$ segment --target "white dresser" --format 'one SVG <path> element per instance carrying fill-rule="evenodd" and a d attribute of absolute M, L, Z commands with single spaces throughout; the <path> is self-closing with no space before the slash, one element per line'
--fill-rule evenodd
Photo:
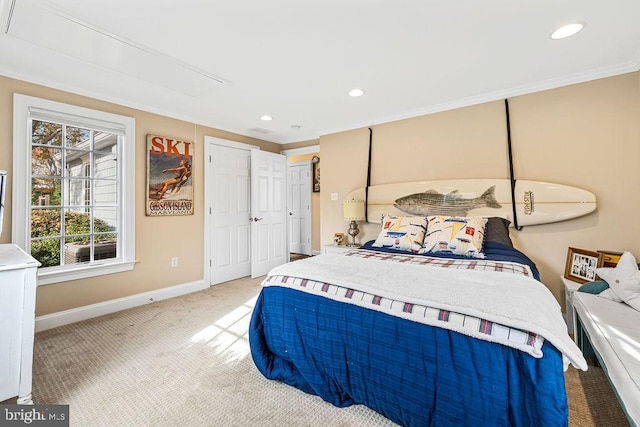
<path fill-rule="evenodd" d="M 35 309 L 36 271 L 40 263 L 14 244 L 0 244 L 0 401 L 18 396 L 17 404 L 32 404 L 32 375 Z"/>

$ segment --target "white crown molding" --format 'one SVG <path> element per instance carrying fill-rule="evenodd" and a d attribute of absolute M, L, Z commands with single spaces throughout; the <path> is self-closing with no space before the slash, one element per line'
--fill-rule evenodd
<path fill-rule="evenodd" d="M 71 93 L 79 96 L 83 96 L 154 114 L 155 114 L 203 126 L 210 127 L 219 130 L 278 144 L 283 143 L 277 138 L 271 137 L 242 129 L 227 126 L 211 121 L 203 121 L 197 120 L 190 116 L 149 106 L 139 102 L 132 102 L 119 97 L 82 89 L 71 85 L 65 84 L 46 78 L 16 71 L 0 63 L 0 75 L 34 84 L 45 86 L 54 89 Z"/>
<path fill-rule="evenodd" d="M 426 115 L 532 93 L 590 81 L 637 71 L 640 69 L 640 51 L 638 51 L 630 61 L 618 65 L 589 71 L 533 84 L 510 88 L 481 95 L 443 103 L 419 109 L 403 111 L 392 115 L 384 116 L 370 120 L 333 128 L 326 128 L 312 133 L 301 135 L 295 139 L 271 135 L 271 136 L 223 125 L 210 120 L 201 121 L 187 115 L 148 106 L 138 102 L 131 102 L 118 97 L 81 89 L 48 79 L 19 72 L 0 64 L 0 74 L 12 78 L 104 101 L 151 113 L 208 127 L 277 144 L 285 144 L 314 139 L 318 139 L 322 136 Z"/>
<path fill-rule="evenodd" d="M 279 153 L 288 157 L 291 156 L 308 154 L 320 152 L 320 145 L 312 145 L 314 146 L 309 146 L 292 149 L 283 150 Z"/>
<path fill-rule="evenodd" d="M 480 104 L 552 89 L 614 76 L 637 71 L 640 67 L 640 51 L 631 61 L 614 66 L 602 68 L 555 79 L 548 80 L 534 84 L 515 87 L 476 96 L 443 103 L 420 109 L 406 111 L 372 120 L 338 128 L 323 129 L 319 133 L 324 136 L 332 134 L 407 119 Z"/>

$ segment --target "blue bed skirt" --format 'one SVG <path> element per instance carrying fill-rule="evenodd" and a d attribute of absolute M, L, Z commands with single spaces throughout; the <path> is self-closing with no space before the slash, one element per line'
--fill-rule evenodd
<path fill-rule="evenodd" d="M 543 345 L 544 357 L 539 360 L 519 350 L 468 337 L 462 334 L 413 322 L 386 314 L 294 290 L 275 286 L 265 288 L 261 291 L 252 316 L 249 333 L 252 358 L 264 377 L 286 383 L 340 407 L 363 403 L 398 424 L 412 426 L 565 426 L 568 422 L 568 410 L 561 354 L 548 341 Z"/>

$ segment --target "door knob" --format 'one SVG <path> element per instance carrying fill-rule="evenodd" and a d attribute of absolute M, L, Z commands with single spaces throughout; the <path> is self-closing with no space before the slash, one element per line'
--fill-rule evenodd
<path fill-rule="evenodd" d="M 255 222 L 257 222 L 263 219 L 262 217 L 258 218 L 260 217 L 253 217 L 255 218 L 251 218 L 249 219 Z"/>

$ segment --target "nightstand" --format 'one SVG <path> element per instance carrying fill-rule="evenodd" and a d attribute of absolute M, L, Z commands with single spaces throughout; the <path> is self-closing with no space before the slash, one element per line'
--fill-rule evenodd
<path fill-rule="evenodd" d="M 327 244 L 322 247 L 322 253 L 334 253 L 339 254 L 347 252 L 349 250 L 355 248 L 344 245 Z"/>
<path fill-rule="evenodd" d="M 569 334 L 574 334 L 575 316 L 575 312 L 572 301 L 573 294 L 582 284 L 569 280 L 563 277 L 561 277 L 564 286 L 565 294 L 565 321 L 566 321 Z"/>

